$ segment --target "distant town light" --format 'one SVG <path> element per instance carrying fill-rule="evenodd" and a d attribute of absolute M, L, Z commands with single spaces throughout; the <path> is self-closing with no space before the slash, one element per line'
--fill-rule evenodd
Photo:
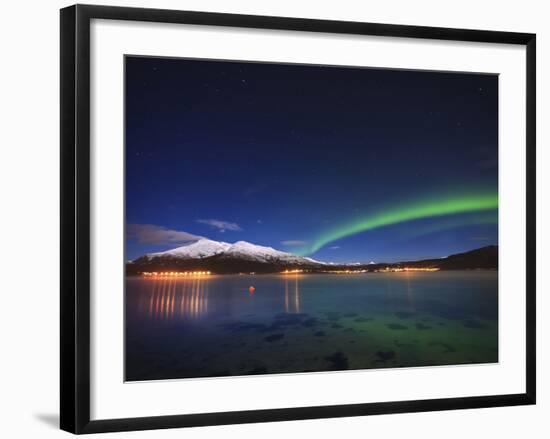
<path fill-rule="evenodd" d="M 142 272 L 141 275 L 145 277 L 171 277 L 192 276 L 206 276 L 211 275 L 211 271 L 188 271 L 182 272 L 170 271 L 168 272 Z"/>
<path fill-rule="evenodd" d="M 386 267 L 382 269 L 374 270 L 377 272 L 433 272 L 440 271 L 440 269 L 435 267 Z"/>

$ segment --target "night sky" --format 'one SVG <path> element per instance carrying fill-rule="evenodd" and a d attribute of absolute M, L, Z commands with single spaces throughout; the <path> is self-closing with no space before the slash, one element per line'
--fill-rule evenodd
<path fill-rule="evenodd" d="M 494 75 L 443 73 L 397 70 L 134 57 L 126 57 L 126 195 L 127 259 L 132 259 L 149 252 L 167 250 L 201 237 L 230 242 L 242 240 L 326 261 L 343 262 L 375 262 L 438 257 L 497 243 L 498 145 L 498 77 Z"/>

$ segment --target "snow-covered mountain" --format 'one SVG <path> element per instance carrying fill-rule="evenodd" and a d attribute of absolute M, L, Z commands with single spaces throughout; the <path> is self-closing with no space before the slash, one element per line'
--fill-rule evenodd
<path fill-rule="evenodd" d="M 145 258 L 151 261 L 158 259 L 179 259 L 183 260 L 198 259 L 204 259 L 216 256 L 225 259 L 236 259 L 256 262 L 277 263 L 286 263 L 294 265 L 324 265 L 324 263 L 313 259 L 297 256 L 290 253 L 277 250 L 271 247 L 257 245 L 244 241 L 239 241 L 232 244 L 224 242 L 220 242 L 203 238 L 195 242 L 167 251 L 149 254 L 134 261 L 141 261 Z"/>
<path fill-rule="evenodd" d="M 203 238 L 195 242 L 163 252 L 152 253 L 145 256 L 150 258 L 165 257 L 173 257 L 185 259 L 204 258 L 216 255 L 224 252 L 229 249 L 232 245 L 228 243 L 215 241 Z"/>
<path fill-rule="evenodd" d="M 223 254 L 227 257 L 243 258 L 246 259 L 260 261 L 271 262 L 275 260 L 279 261 L 283 261 L 296 264 L 324 264 L 323 262 L 317 261 L 310 258 L 301 257 L 290 253 L 277 250 L 271 247 L 261 246 L 244 241 L 238 241 L 230 246 Z"/>

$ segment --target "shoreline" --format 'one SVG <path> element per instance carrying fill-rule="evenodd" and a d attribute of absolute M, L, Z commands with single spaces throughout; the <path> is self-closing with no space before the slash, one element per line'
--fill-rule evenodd
<path fill-rule="evenodd" d="M 207 273 L 192 273 L 182 274 L 185 272 L 158 272 L 154 274 L 150 272 L 130 273 L 125 273 L 125 278 L 146 278 L 150 279 L 191 278 L 207 278 L 213 276 L 264 276 L 275 275 L 283 277 L 310 275 L 327 275 L 350 276 L 355 276 L 363 274 L 432 274 L 436 273 L 481 272 L 499 272 L 498 268 L 467 268 L 465 269 L 445 269 L 423 270 L 412 269 L 392 270 L 375 270 L 340 272 L 332 271 L 313 271 L 291 272 L 286 273 L 282 272 L 254 272 L 216 273 L 211 271 Z"/>

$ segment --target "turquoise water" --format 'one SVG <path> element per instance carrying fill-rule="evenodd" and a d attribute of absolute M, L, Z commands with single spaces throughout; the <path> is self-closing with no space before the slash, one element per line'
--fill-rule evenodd
<path fill-rule="evenodd" d="M 372 273 L 349 275 L 308 274 L 290 275 L 213 275 L 205 277 L 160 279 L 128 277 L 126 284 L 126 379 L 130 381 L 178 378 L 379 368 L 425 366 L 498 362 L 498 273 L 494 271 L 469 271 L 465 272 L 401 273 Z"/>

